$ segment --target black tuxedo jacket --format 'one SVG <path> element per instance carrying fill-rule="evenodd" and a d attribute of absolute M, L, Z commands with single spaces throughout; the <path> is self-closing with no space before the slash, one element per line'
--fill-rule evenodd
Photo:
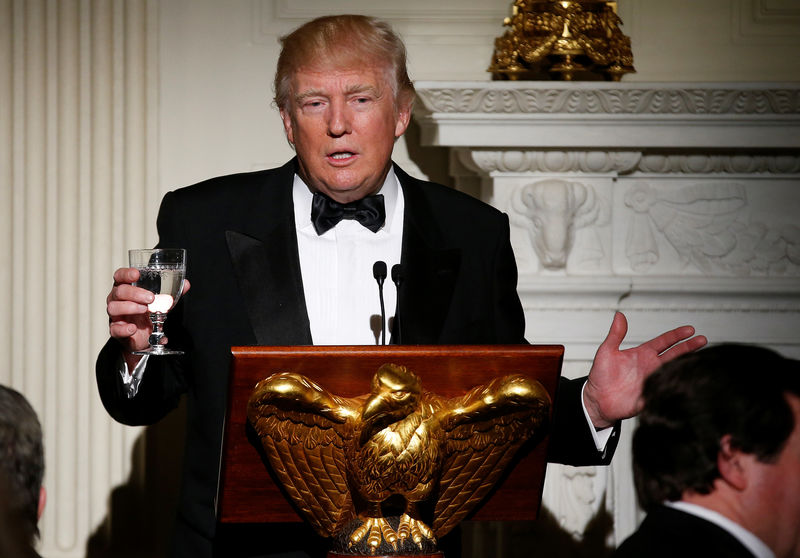
<path fill-rule="evenodd" d="M 277 169 L 217 178 L 166 194 L 158 216 L 159 246 L 187 248 L 187 275 L 193 287 L 170 314 L 166 324 L 170 345 L 185 348 L 186 357 L 150 358 L 136 398 L 127 399 L 117 371 L 120 347 L 112 338 L 98 356 L 96 371 L 99 393 L 108 412 L 119 422 L 133 425 L 154 423 L 176 406 L 182 394 L 187 394 L 187 433 L 179 519 L 203 540 L 211 539 L 216 528 L 213 504 L 216 489 L 222 424 L 225 412 L 231 345 L 295 345 L 312 344 L 302 284 L 293 212 L 292 185 L 296 164 L 294 160 Z M 395 167 L 405 200 L 404 231 L 401 260 L 404 271 L 398 312 L 404 344 L 525 344 L 523 311 L 516 291 L 517 270 L 510 243 L 507 216 L 476 199 L 443 186 L 417 180 Z M 581 381 L 562 381 L 559 386 L 551 445 L 551 460 L 579 465 L 609 463 L 616 442 L 616 432 L 604 455 L 596 451 L 580 405 Z M 193 548 L 194 555 L 209 555 L 198 548 Z"/>
<path fill-rule="evenodd" d="M 728 558 L 754 558 L 753 554 L 728 532 L 717 525 L 704 519 L 677 509 L 661 506 L 648 513 L 638 530 L 621 544 L 613 556 L 617 558 L 706 558 L 716 556 Z"/>

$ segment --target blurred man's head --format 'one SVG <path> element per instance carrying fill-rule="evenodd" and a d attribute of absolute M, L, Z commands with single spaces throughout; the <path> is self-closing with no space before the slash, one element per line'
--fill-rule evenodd
<path fill-rule="evenodd" d="M 279 108 L 288 140 L 297 151 L 298 173 L 309 187 L 341 202 L 350 202 L 372 194 L 381 187 L 391 165 L 391 156 L 395 141 L 404 133 L 410 120 L 414 89 L 407 73 L 405 48 L 401 40 L 386 23 L 365 16 L 345 15 L 319 18 L 307 23 L 282 39 L 283 48 L 279 58 L 275 81 L 275 101 Z"/>
<path fill-rule="evenodd" d="M 36 414 L 24 396 L 10 388 L 0 385 L 0 471 L 5 480 L 5 490 L 8 495 L 8 511 L 17 517 L 24 532 L 23 536 L 32 543 L 38 535 L 38 521 L 44 506 L 44 493 L 42 486 L 44 471 L 44 458 L 42 429 Z"/>
<path fill-rule="evenodd" d="M 763 348 L 743 345 L 721 345 L 683 356 L 664 365 L 646 381 L 643 392 L 644 406 L 633 441 L 634 475 L 640 503 L 647 510 L 666 501 L 684 501 L 700 505 L 721 513 L 757 535 L 780 556 L 798 542 L 800 519 L 800 364 Z"/>

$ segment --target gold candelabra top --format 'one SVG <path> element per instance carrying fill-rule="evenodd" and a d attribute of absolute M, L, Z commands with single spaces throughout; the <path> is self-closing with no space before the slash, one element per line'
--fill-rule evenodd
<path fill-rule="evenodd" d="M 618 81 L 623 74 L 634 72 L 630 39 L 619 29 L 621 21 L 616 12 L 616 2 L 601 0 L 515 0 L 512 6 L 512 16 L 504 19 L 504 26 L 509 28 L 502 36 L 495 39 L 495 48 L 491 64 L 487 71 L 491 72 L 494 79 L 526 80 L 543 79 L 560 79 L 564 80 L 583 79 L 590 80 L 605 79 Z"/>

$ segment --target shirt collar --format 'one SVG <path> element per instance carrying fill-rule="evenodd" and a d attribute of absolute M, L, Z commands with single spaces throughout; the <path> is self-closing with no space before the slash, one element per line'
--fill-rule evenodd
<path fill-rule="evenodd" d="M 732 520 L 721 514 L 708 508 L 694 504 L 682 501 L 668 502 L 663 503 L 668 507 L 674 508 L 709 521 L 717 525 L 732 535 L 757 558 L 775 558 L 775 554 L 764 542 L 751 532 Z"/>
<path fill-rule="evenodd" d="M 293 198 L 296 229 L 300 231 L 313 226 L 311 222 L 312 191 L 299 176 L 295 173 L 293 181 Z M 395 209 L 398 203 L 399 183 L 392 165 L 389 170 L 382 186 L 375 192 L 384 195 L 384 202 L 386 219 L 384 227 L 377 232 L 390 230 L 395 216 Z"/>

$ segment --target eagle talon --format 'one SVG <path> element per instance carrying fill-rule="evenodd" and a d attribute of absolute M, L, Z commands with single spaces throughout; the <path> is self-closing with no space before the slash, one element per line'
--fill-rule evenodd
<path fill-rule="evenodd" d="M 409 514 L 405 513 L 401 516 L 398 528 L 397 535 L 401 540 L 409 538 L 414 541 L 421 550 L 422 548 L 422 542 L 423 538 L 427 539 L 435 543 L 435 538 L 431 529 L 423 522 L 413 518 Z"/>
<path fill-rule="evenodd" d="M 381 518 L 377 518 L 379 519 L 378 525 L 380 526 L 382 535 L 384 540 L 390 544 L 394 550 L 397 550 L 397 543 L 398 537 L 394 530 L 387 521 Z"/>
<path fill-rule="evenodd" d="M 410 524 L 403 519 L 408 516 L 403 515 L 398 526 L 397 535 L 400 540 L 404 540 L 410 537 Z"/>
<path fill-rule="evenodd" d="M 371 553 L 374 553 L 383 541 L 391 545 L 394 550 L 397 550 L 396 542 L 398 537 L 394 530 L 384 518 L 380 517 L 370 517 L 363 520 L 362 525 L 355 529 L 350 536 L 349 547 L 361 541 L 366 537 L 366 543 L 370 548 Z"/>

